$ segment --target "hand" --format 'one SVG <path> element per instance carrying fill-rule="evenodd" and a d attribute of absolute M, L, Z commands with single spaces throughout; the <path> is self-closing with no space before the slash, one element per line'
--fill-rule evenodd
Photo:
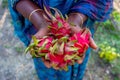
<path fill-rule="evenodd" d="M 42 57 L 42 62 L 43 60 L 44 64 L 47 68 L 51 68 L 51 63 L 43 58 Z"/>
<path fill-rule="evenodd" d="M 74 33 L 81 32 L 85 34 L 91 34 L 88 28 L 85 28 L 81 29 L 80 27 L 76 26 L 73 28 L 72 29 L 72 30 Z M 89 42 L 90 42 L 89 45 L 91 48 L 96 49 L 97 49 L 97 46 L 95 42 L 91 36 L 90 35 Z M 84 54 L 82 58 L 81 56 L 81 59 L 76 62 L 79 64 L 81 64 L 83 61 L 85 57 L 85 53 L 82 54 Z M 85 52 L 86 52 L 86 51 L 85 50 Z"/>
<path fill-rule="evenodd" d="M 41 38 L 48 35 L 48 31 L 49 32 L 47 27 L 45 27 L 47 26 L 40 28 L 36 34 L 34 36 L 37 38 Z"/>
<path fill-rule="evenodd" d="M 55 70 L 59 70 L 59 67 L 52 67 L 52 63 L 51 62 L 46 60 L 43 58 L 42 57 L 42 62 L 43 60 L 44 64 L 47 68 L 51 68 L 51 67 L 55 69 Z"/>
<path fill-rule="evenodd" d="M 68 18 L 68 23 L 72 24 L 70 23 L 72 23 L 76 26 L 71 26 L 72 34 L 79 32 L 82 32 L 80 31 L 84 32 L 82 31 L 85 30 L 85 31 L 87 35 L 87 33 L 91 34 L 89 30 L 86 32 L 87 28 L 86 30 L 84 29 L 83 29 L 79 26 L 80 24 L 81 26 L 82 22 L 79 18 L 81 14 L 79 16 L 79 13 L 76 14 L 76 13 L 73 14 L 71 13 Z M 94 41 L 92 37 L 90 35 L 89 42 L 90 42 L 89 45 L 91 48 L 96 49 L 97 49 L 97 46 Z M 79 64 L 81 64 L 83 61 L 85 56 L 84 54 L 82 58 L 81 56 L 81 59 L 76 62 Z M 86 16 L 82 14 L 83 19 L 83 23 L 87 18 Z"/>

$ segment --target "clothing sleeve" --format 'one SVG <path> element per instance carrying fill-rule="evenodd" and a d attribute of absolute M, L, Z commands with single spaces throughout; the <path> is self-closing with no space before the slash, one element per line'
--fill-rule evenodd
<path fill-rule="evenodd" d="M 15 35 L 19 37 L 21 41 L 23 41 L 25 44 L 26 45 L 30 44 L 28 43 L 28 39 L 29 38 L 25 37 L 24 29 L 25 30 L 24 28 L 26 27 L 25 24 L 25 18 L 20 14 L 16 11 L 15 6 L 18 1 L 21 1 L 19 0 L 8 0 L 8 6 L 10 14 L 12 18 L 12 21 L 14 28 Z"/>
<path fill-rule="evenodd" d="M 15 8 L 16 4 L 21 0 L 8 0 L 8 4 L 12 7 Z"/>
<path fill-rule="evenodd" d="M 19 24 L 19 25 L 23 26 L 22 23 L 23 23 L 21 19 L 23 19 L 23 16 L 16 11 L 15 6 L 18 1 L 21 1 L 19 0 L 8 0 L 8 7 L 10 12 L 11 18 L 12 16 L 13 25 L 16 26 Z M 18 30 L 21 29 L 21 28 L 15 27 L 16 30 L 18 28 Z"/>
<path fill-rule="evenodd" d="M 109 18 L 111 11 L 112 13 L 113 4 L 113 0 L 76 0 L 75 4 L 74 4 L 70 10 L 70 12 L 78 12 L 82 13 L 86 15 L 90 18 L 96 21 L 104 21 Z"/>

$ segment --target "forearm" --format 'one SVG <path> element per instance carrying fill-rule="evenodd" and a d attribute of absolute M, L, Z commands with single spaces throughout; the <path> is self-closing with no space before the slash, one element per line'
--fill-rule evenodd
<path fill-rule="evenodd" d="M 26 18 L 30 19 L 31 23 L 38 29 L 42 27 L 44 22 L 46 22 L 46 21 L 43 16 L 44 12 L 41 8 L 41 10 L 38 10 L 33 13 L 32 12 L 37 9 L 40 9 L 38 6 L 29 0 L 22 0 L 16 4 L 16 10 L 20 13 Z M 30 17 L 31 12 L 32 14 Z"/>

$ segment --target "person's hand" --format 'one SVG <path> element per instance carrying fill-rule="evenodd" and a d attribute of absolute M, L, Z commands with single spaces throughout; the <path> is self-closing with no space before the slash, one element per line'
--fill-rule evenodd
<path fill-rule="evenodd" d="M 44 24 L 43 25 L 34 36 L 39 39 L 40 38 L 45 37 L 43 36 L 48 36 L 49 31 L 47 26 L 49 25 L 46 23 Z M 47 68 L 51 68 L 51 63 L 43 58 L 42 59 L 42 60 L 44 64 Z"/>
<path fill-rule="evenodd" d="M 40 38 L 41 38 L 48 35 L 48 31 L 49 32 L 47 27 L 45 26 L 41 28 L 40 28 L 36 34 L 34 36 L 39 39 Z"/>
<path fill-rule="evenodd" d="M 91 33 L 88 28 L 81 28 L 78 26 L 74 26 L 76 27 L 71 27 L 72 31 L 73 34 L 79 32 L 84 32 L 86 34 L 91 34 Z M 90 44 L 89 42 L 89 47 L 91 47 L 93 49 L 97 49 L 97 46 L 95 42 L 92 37 L 93 36 L 90 36 L 89 40 Z M 83 61 L 85 57 L 85 53 L 82 54 L 84 54 L 81 58 L 81 59 L 76 62 L 79 64 L 81 64 Z M 86 52 L 86 51 L 85 50 L 85 52 Z"/>
<path fill-rule="evenodd" d="M 71 27 L 72 33 L 75 34 L 73 33 L 83 32 L 84 30 L 85 34 L 91 34 L 90 30 L 87 28 L 81 28 L 78 26 L 73 26 L 75 27 Z M 90 36 L 89 41 L 90 42 L 89 45 L 92 49 L 97 49 L 97 46 L 93 38 L 91 37 L 93 36 Z"/>
<path fill-rule="evenodd" d="M 82 32 L 86 35 L 87 34 L 91 34 L 91 33 L 88 28 L 81 28 L 78 26 L 73 26 L 75 27 L 71 27 L 73 35 L 75 33 Z M 93 36 L 90 36 L 89 40 L 90 44 L 89 42 L 89 47 L 91 47 L 93 49 L 97 49 L 97 46 L 95 42 L 92 37 Z M 81 59 L 76 62 L 79 64 L 81 64 L 83 61 L 85 57 L 85 53 L 82 54 L 84 54 L 81 58 Z M 85 52 L 86 52 L 86 51 L 85 50 Z"/>
<path fill-rule="evenodd" d="M 82 23 L 88 18 L 84 15 L 82 14 L 79 15 L 79 13 L 72 13 L 74 14 L 70 14 L 68 18 L 68 22 L 71 26 L 71 28 L 72 34 L 80 32 L 83 32 L 84 30 L 85 34 L 89 34 L 87 33 L 91 34 L 89 30 L 84 28 L 84 29 L 81 27 L 79 26 L 83 24 Z M 89 41 L 90 42 L 89 45 L 91 48 L 96 49 L 97 49 L 97 46 L 95 42 L 92 37 L 93 36 L 90 36 Z M 77 61 L 78 64 L 81 64 L 83 62 L 85 55 L 83 55 L 80 60 Z M 80 15 L 82 15 L 83 19 L 83 21 L 81 21 Z M 72 22 L 72 26 L 71 24 Z"/>

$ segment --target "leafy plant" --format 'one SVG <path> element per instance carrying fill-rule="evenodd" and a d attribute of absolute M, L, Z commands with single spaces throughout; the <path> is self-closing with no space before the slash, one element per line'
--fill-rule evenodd
<path fill-rule="evenodd" d="M 8 0 L 2 0 L 2 7 L 4 8 L 8 6 Z"/>
<path fill-rule="evenodd" d="M 111 62 L 118 58 L 119 56 L 120 58 L 120 54 L 116 52 L 116 49 L 115 48 L 108 45 L 108 43 L 104 42 L 106 43 L 100 44 L 100 46 L 99 57 L 103 59 L 103 60 L 107 62 Z"/>

